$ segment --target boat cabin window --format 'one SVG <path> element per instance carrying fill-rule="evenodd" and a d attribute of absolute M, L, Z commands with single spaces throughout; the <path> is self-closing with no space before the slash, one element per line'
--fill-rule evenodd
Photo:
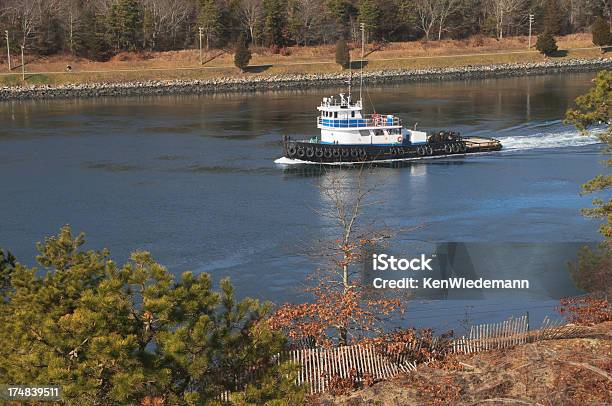
<path fill-rule="evenodd" d="M 400 129 L 394 128 L 393 129 L 389 129 L 388 132 L 391 135 L 399 135 L 401 133 Z"/>
<path fill-rule="evenodd" d="M 338 112 L 334 112 L 334 118 L 338 118 Z"/>
<path fill-rule="evenodd" d="M 374 135 L 379 136 L 380 136 L 384 135 L 384 131 L 381 129 L 376 129 L 378 130 L 374 130 Z"/>
<path fill-rule="evenodd" d="M 355 117 L 355 111 L 353 111 L 355 110 L 351 111 L 351 117 Z"/>
<path fill-rule="evenodd" d="M 360 130 L 359 132 L 361 136 L 370 136 L 370 131 L 368 130 Z"/>

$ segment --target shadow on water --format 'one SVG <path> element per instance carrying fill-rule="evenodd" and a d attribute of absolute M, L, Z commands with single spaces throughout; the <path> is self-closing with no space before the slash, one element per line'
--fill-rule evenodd
<path fill-rule="evenodd" d="M 462 160 L 445 160 L 443 161 L 422 162 L 406 161 L 386 162 L 343 165 L 319 165 L 311 164 L 284 166 L 282 169 L 284 174 L 293 177 L 319 177 L 333 171 L 358 171 L 363 169 L 374 170 L 378 168 L 385 169 L 412 169 L 416 167 L 427 165 L 448 166 L 463 165 L 469 162 Z"/>

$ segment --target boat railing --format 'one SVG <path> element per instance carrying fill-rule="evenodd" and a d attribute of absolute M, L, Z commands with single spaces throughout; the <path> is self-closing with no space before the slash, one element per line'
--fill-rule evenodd
<path fill-rule="evenodd" d="M 337 118 L 317 117 L 317 124 L 325 127 L 338 128 L 350 128 L 355 127 L 359 128 L 364 127 L 378 127 L 401 126 L 401 118 L 394 116 L 388 116 L 376 114 L 371 114 L 361 118 L 343 118 L 341 119 Z"/>

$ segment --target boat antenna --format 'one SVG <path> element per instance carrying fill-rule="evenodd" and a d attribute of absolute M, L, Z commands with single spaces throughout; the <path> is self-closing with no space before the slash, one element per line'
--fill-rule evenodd
<path fill-rule="evenodd" d="M 360 23 L 361 35 L 361 49 L 360 70 L 360 92 L 359 90 L 360 102 L 363 107 L 362 97 L 363 79 L 363 62 L 365 51 L 364 52 L 365 46 L 365 23 Z"/>
<path fill-rule="evenodd" d="M 351 94 L 352 76 L 352 67 L 348 68 L 350 69 L 348 83 L 348 100 L 350 106 L 351 98 Z M 350 55 L 349 57 L 349 65 L 350 63 Z"/>

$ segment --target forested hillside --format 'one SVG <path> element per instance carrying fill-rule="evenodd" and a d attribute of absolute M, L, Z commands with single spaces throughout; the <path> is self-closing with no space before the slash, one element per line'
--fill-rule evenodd
<path fill-rule="evenodd" d="M 122 51 L 162 51 L 198 47 L 201 34 L 203 48 L 232 46 L 241 35 L 257 46 L 271 47 L 274 51 L 293 45 L 331 44 L 343 37 L 350 41 L 359 39 L 359 23 L 365 23 L 369 41 L 405 41 L 423 38 L 431 40 L 464 38 L 475 34 L 499 38 L 528 33 L 529 13 L 535 16 L 534 33 L 540 32 L 544 26 L 554 27 L 554 34 L 588 31 L 596 18 L 602 16 L 610 25 L 612 5 L 609 0 L 309 0 L 3 0 L 0 4 L 0 28 L 6 33 L 13 53 L 24 44 L 26 52 L 44 55 L 67 53 L 96 60 L 105 60 Z M 0 41 L 4 51 L 0 57 L 6 58 L 6 41 Z M 555 15 L 554 21 L 548 21 L 547 15 Z"/>

